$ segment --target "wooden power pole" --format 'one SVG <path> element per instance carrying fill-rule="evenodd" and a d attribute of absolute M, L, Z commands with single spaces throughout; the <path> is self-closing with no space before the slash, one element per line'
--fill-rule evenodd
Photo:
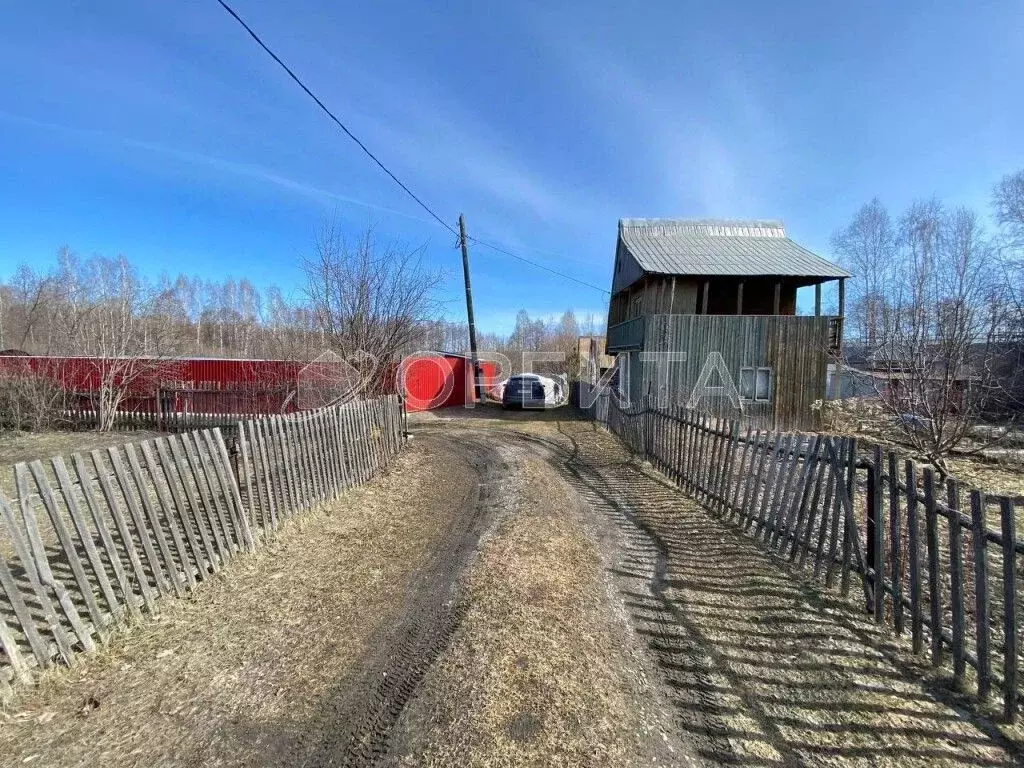
<path fill-rule="evenodd" d="M 459 228 L 466 298 L 471 359 L 475 402 L 481 402 L 484 396 L 479 364 L 471 285 L 468 252 L 468 248 L 464 216 L 460 213 L 459 220 Z"/>

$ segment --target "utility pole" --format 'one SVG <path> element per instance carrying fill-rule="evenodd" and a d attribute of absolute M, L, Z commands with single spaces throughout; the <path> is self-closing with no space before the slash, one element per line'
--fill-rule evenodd
<path fill-rule="evenodd" d="M 483 386 L 481 381 L 477 345 L 469 266 L 468 249 L 464 215 L 460 214 L 459 221 L 460 242 L 464 275 L 469 335 L 474 388 L 474 401 L 480 403 L 483 399 Z"/>

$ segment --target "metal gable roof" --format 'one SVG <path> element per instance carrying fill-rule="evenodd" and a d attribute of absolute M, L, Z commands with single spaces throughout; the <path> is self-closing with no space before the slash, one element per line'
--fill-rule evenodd
<path fill-rule="evenodd" d="M 644 271 L 665 274 L 715 276 L 783 276 L 835 279 L 850 276 L 845 270 L 799 245 L 786 236 L 782 223 L 778 221 L 683 220 L 669 219 L 620 219 L 619 224 L 619 238 Z"/>

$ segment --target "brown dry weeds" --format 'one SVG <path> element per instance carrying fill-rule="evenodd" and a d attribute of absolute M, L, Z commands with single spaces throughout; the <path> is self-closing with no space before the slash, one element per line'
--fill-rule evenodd
<path fill-rule="evenodd" d="M 39 459 L 44 460 L 58 456 L 67 456 L 73 453 L 84 452 L 152 438 L 158 436 L 158 432 L 144 431 L 124 431 L 112 432 L 47 430 L 38 432 L 28 432 L 13 430 L 0 430 L 0 489 L 9 499 L 15 494 L 13 464 Z"/>
<path fill-rule="evenodd" d="M 377 630 L 402 611 L 404 587 L 449 525 L 450 514 L 475 486 L 475 475 L 456 454 L 440 446 L 415 441 L 388 474 L 349 494 L 328 511 L 307 514 L 290 522 L 266 551 L 238 559 L 224 575 L 201 586 L 192 599 L 164 603 L 161 615 L 118 636 L 109 646 L 74 669 L 54 671 L 7 709 L 0 727 L 0 764 L 57 766 L 270 765 L 302 764 L 335 725 L 329 718 L 350 679 L 357 677 L 361 660 Z"/>

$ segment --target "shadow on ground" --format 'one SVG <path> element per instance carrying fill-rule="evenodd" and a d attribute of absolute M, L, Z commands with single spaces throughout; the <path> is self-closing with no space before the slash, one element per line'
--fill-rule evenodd
<path fill-rule="evenodd" d="M 734 529 L 640 466 L 616 439 L 586 421 L 568 420 L 536 430 L 508 429 L 517 439 L 535 445 L 589 503 L 615 523 L 625 544 L 615 575 L 636 631 L 644 636 L 670 689 L 681 726 L 701 757 L 711 763 L 757 766 L 824 765 L 1013 765 L 1022 759 L 1021 746 L 984 717 L 959 706 L 946 691 L 921 679 L 921 668 L 895 648 L 893 640 L 857 613 L 850 603 L 821 590 Z"/>

